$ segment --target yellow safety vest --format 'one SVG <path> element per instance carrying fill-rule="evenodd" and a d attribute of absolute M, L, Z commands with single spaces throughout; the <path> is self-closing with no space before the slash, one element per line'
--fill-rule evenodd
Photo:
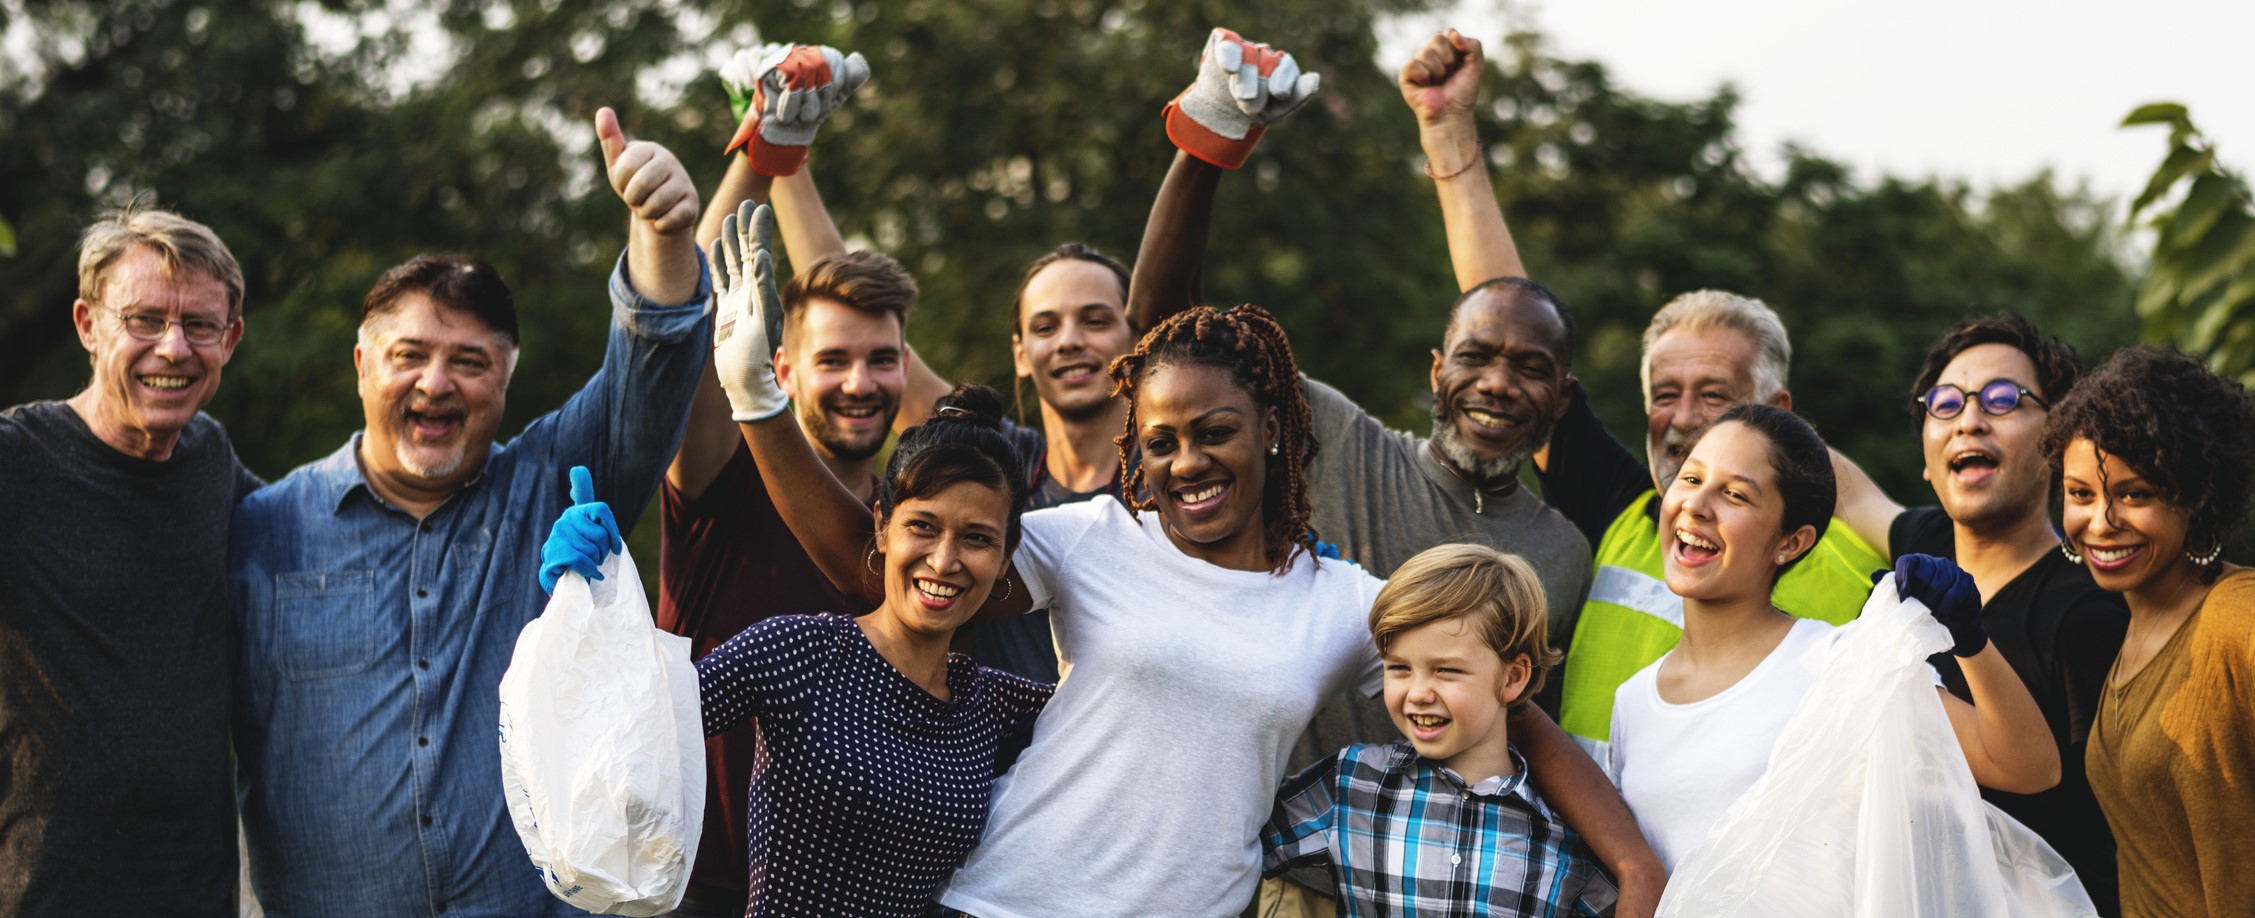
<path fill-rule="evenodd" d="M 1631 676 L 1660 659 L 1681 640 L 1683 616 L 1682 601 L 1665 585 L 1659 528 L 1645 508 L 1658 494 L 1648 489 L 1613 521 L 1594 552 L 1592 584 L 1568 649 L 1561 699 L 1560 725 L 1603 764 L 1609 760 L 1606 751 L 1616 690 Z M 1772 595 L 1776 607 L 1790 614 L 1840 625 L 1856 617 L 1872 587 L 1870 573 L 1890 566 L 1887 559 L 1836 518 L 1814 549 L 1780 580 Z"/>

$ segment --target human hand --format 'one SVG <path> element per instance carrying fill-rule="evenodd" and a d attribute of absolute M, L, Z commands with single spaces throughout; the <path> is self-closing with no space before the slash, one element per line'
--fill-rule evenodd
<path fill-rule="evenodd" d="M 599 569 L 604 558 L 624 546 L 610 508 L 606 503 L 596 501 L 590 472 L 584 465 L 570 468 L 570 492 L 573 503 L 557 519 L 542 547 L 539 580 L 544 592 L 553 593 L 556 582 L 565 571 L 575 572 L 590 580 L 603 579 Z"/>
<path fill-rule="evenodd" d="M 649 141 L 628 141 L 613 110 L 605 106 L 597 111 L 596 127 L 609 183 L 633 216 L 657 234 L 667 236 L 691 233 L 697 221 L 700 205 L 688 172 L 668 149 Z"/>
<path fill-rule="evenodd" d="M 1954 643 L 1950 653 L 1959 657 L 1975 656 L 1987 645 L 1989 639 L 1981 618 L 1982 601 L 1974 579 L 1949 559 L 1920 554 L 1906 554 L 1898 558 L 1894 569 L 1898 593 L 1905 599 L 1916 599 L 1926 606 L 1934 618 L 1948 630 Z"/>
<path fill-rule="evenodd" d="M 1224 169 L 1240 168 L 1269 125 L 1287 116 L 1305 104 L 1320 87 L 1320 74 L 1302 72 L 1291 54 L 1276 51 L 1268 45 L 1247 41 L 1229 29 L 1215 28 L 1203 48 L 1195 81 L 1163 109 L 1168 136 L 1178 147 L 1193 156 Z"/>
<path fill-rule="evenodd" d="M 1405 101 L 1423 125 L 1460 120 L 1469 124 L 1479 97 L 1480 82 L 1485 73 L 1484 53 L 1480 41 L 1462 36 L 1455 28 L 1433 36 L 1404 66 L 1398 76 L 1398 85 Z"/>
<path fill-rule="evenodd" d="M 820 125 L 868 79 L 869 68 L 862 54 L 843 55 L 832 47 L 771 43 L 739 51 L 718 70 L 739 127 L 724 151 L 724 155 L 748 146 L 752 167 L 764 176 L 794 175 L 803 165 L 808 147 Z"/>
<path fill-rule="evenodd" d="M 771 208 L 747 201 L 724 219 L 719 236 L 712 241 L 709 258 L 717 307 L 715 320 L 713 366 L 732 408 L 732 418 L 739 422 L 762 420 L 784 412 L 789 401 L 775 378 L 770 318 L 781 316 L 781 301 L 775 285 L 772 254 L 775 222 Z"/>

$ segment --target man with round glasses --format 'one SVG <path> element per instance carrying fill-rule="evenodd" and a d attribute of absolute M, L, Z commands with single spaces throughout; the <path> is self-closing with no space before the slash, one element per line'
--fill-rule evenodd
<path fill-rule="evenodd" d="M 93 368 L 87 387 L 69 400 L 26 403 L 0 412 L 0 537 L 0 777 L 0 915 L 158 914 L 232 916 L 237 872 L 233 772 L 229 761 L 230 623 L 225 577 L 232 508 L 258 481 L 239 464 L 223 427 L 203 413 L 242 334 L 243 274 L 234 256 L 208 227 L 163 210 L 131 209 L 102 216 L 81 237 L 73 322 Z"/>
<path fill-rule="evenodd" d="M 1983 625 L 2041 707 L 2061 752 L 2062 780 L 2054 789 L 2028 796 L 1983 789 L 1984 797 L 2036 831 L 2070 861 L 2103 914 L 2117 913 L 2114 843 L 2084 775 L 2084 747 L 2109 667 L 2123 640 L 2128 614 L 2120 596 L 2098 588 L 2085 567 L 2064 557 L 2050 514 L 2051 475 L 2038 441 L 2049 409 L 2074 386 L 2080 372 L 2073 349 L 2015 313 L 1963 319 L 1929 349 L 1907 402 L 1920 427 L 1925 476 L 1939 505 L 1905 510 L 1861 475 L 1841 478 L 1839 518 L 1892 558 L 1913 552 L 1952 558 L 1974 577 L 1983 599 Z M 1953 693 L 1967 698 L 1967 687 L 1954 659 L 1943 653 L 1932 661 Z"/>

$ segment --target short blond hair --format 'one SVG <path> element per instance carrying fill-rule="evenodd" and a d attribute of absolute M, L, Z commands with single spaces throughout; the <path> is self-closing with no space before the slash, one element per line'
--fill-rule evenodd
<path fill-rule="evenodd" d="M 226 245 L 207 226 L 163 209 L 132 206 L 102 213 L 81 235 L 78 266 L 79 298 L 98 305 L 110 268 L 119 258 L 137 247 L 148 247 L 163 259 L 168 276 L 177 277 L 183 267 L 210 275 L 225 287 L 228 297 L 228 319 L 240 319 L 244 293 L 244 277 L 240 265 Z"/>
<path fill-rule="evenodd" d="M 1400 633 L 1437 622 L 1468 618 L 1480 640 L 1507 663 L 1524 654 L 1531 663 L 1530 682 L 1510 706 L 1520 707 L 1542 688 L 1548 670 L 1558 664 L 1562 655 L 1548 644 L 1546 595 L 1533 568 L 1522 558 L 1478 544 L 1450 543 L 1425 550 L 1398 567 L 1374 600 L 1369 616 L 1369 628 L 1377 647 L 1383 654 Z"/>
<path fill-rule="evenodd" d="M 1656 312 L 1643 334 L 1640 377 L 1648 404 L 1651 393 L 1650 352 L 1662 335 L 1679 328 L 1691 330 L 1718 328 L 1741 333 L 1756 345 L 1751 375 L 1754 392 L 1744 394 L 1749 402 L 1766 402 L 1786 389 L 1792 350 L 1787 331 L 1775 311 L 1759 300 L 1719 290 L 1699 290 L 1680 295 Z"/>

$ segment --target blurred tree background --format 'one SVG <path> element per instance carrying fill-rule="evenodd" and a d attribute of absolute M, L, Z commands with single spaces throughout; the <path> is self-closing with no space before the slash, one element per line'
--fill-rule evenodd
<path fill-rule="evenodd" d="M 69 329 L 77 233 L 99 208 L 149 199 L 212 225 L 245 263 L 248 331 L 211 413 L 227 424 L 246 463 L 270 478 L 335 449 L 361 422 L 349 362 L 360 297 L 381 270 L 427 248 L 468 250 L 494 263 L 518 290 L 525 340 L 505 432 L 560 403 L 598 364 L 607 312 L 601 284 L 625 238 L 622 208 L 598 176 L 591 118 L 598 105 L 618 107 L 630 134 L 669 144 L 709 191 L 725 167 L 718 151 L 733 127 L 711 66 L 758 39 L 828 43 L 867 54 L 875 77 L 817 139 L 811 165 L 848 240 L 889 251 L 918 274 L 924 293 L 910 337 L 942 372 L 1008 384 L 1008 300 L 1025 262 L 1062 240 L 1083 240 L 1129 258 L 1170 153 L 1157 111 L 1189 78 L 1208 29 L 1220 23 L 1290 51 L 1326 79 L 1317 101 L 1278 129 L 1220 197 L 1206 289 L 1218 301 L 1257 301 L 1285 318 L 1302 365 L 1405 429 L 1425 430 L 1426 370 L 1454 289 L 1434 197 L 1373 26 L 1391 16 L 1431 11 L 1428 0 L 1300 0 L 1286 5 L 1104 0 L 447 0 L 435 4 L 354 0 L 0 0 L 0 216 L 13 224 L 17 253 L 0 259 L 0 404 L 67 396 L 84 384 L 85 358 Z M 1816 151 L 1792 150 L 1780 181 L 1755 175 L 1733 129 L 1737 96 L 1727 86 L 1689 104 L 1653 100 L 1616 86 L 1600 64 L 1556 58 L 1536 35 L 1492 36 L 1484 134 L 1510 221 L 1533 274 L 1565 297 L 1583 331 L 1576 369 L 1620 438 L 1639 445 L 1638 337 L 1649 314 L 1677 292 L 1719 286 L 1776 306 L 1795 336 L 1795 404 L 1901 500 L 1926 503 L 1906 391 L 1922 348 L 1966 310 L 2018 309 L 2097 359 L 2139 332 L 2130 259 L 2115 205 L 2041 174 L 2013 187 L 1974 188 L 1946 179 L 1861 177 Z"/>

